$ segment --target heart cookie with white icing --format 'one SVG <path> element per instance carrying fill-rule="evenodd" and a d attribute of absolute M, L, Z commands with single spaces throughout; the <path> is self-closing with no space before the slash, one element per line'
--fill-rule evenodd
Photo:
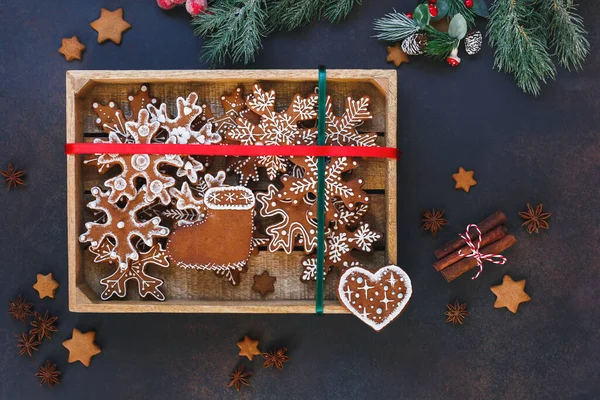
<path fill-rule="evenodd" d="M 362 267 L 347 268 L 341 276 L 338 284 L 337 293 L 340 302 L 352 313 L 376 331 L 380 331 L 399 315 L 405 308 L 412 294 L 412 288 L 410 278 L 399 266 L 389 265 L 379 269 L 374 273 Z"/>

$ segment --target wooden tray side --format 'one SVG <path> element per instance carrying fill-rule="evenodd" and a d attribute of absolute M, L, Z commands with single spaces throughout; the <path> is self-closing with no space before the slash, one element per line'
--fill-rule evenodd
<path fill-rule="evenodd" d="M 110 267 L 93 264 L 91 255 L 84 251 L 78 240 L 85 218 L 90 218 L 84 204 L 90 188 L 107 178 L 82 168 L 81 156 L 67 155 L 67 167 L 69 258 L 69 307 L 72 312 L 132 312 L 293 313 L 315 313 L 314 284 L 302 284 L 299 278 L 302 267 L 296 267 L 304 254 L 296 251 L 290 256 L 280 253 L 263 252 L 250 259 L 250 269 L 243 277 L 240 286 L 232 289 L 228 283 L 208 271 L 186 271 L 170 267 L 150 269 L 150 273 L 162 279 L 167 278 L 165 285 L 169 285 L 170 277 L 177 276 L 177 282 L 164 290 L 168 300 L 162 302 L 143 300 L 131 286 L 126 299 L 102 301 L 99 296 L 101 289 L 99 278 L 111 272 Z M 290 97 L 298 86 L 304 96 L 316 84 L 317 70 L 231 71 L 190 71 L 67 71 L 67 142 L 89 141 L 106 134 L 94 126 L 91 101 L 125 100 L 135 87 L 143 83 L 150 85 L 152 96 L 154 86 L 163 91 L 164 98 L 159 97 L 159 102 L 168 99 L 174 102 L 173 94 L 184 95 L 187 89 L 199 87 L 213 95 L 217 87 L 234 88 L 241 83 L 247 86 L 253 82 L 277 84 Z M 373 211 L 378 213 L 368 217 L 375 230 L 385 231 L 383 240 L 370 255 L 358 255 L 368 265 L 374 267 L 396 262 L 396 160 L 360 160 L 361 165 L 355 173 L 367 180 L 365 187 L 374 199 Z M 340 94 L 348 89 L 355 98 L 366 90 L 366 81 L 376 89 L 367 93 L 374 99 L 372 112 L 379 117 L 370 124 L 361 127 L 361 131 L 376 131 L 381 135 L 379 144 L 396 147 L 396 72 L 392 70 L 329 70 L 328 78 L 329 87 L 340 88 Z M 266 270 L 277 272 L 276 292 L 266 299 L 251 291 L 252 275 Z M 335 271 L 327 275 L 325 313 L 348 313 L 335 298 L 335 283 L 338 275 Z M 190 296 L 185 293 L 194 293 L 199 284 L 214 288 L 218 298 L 207 298 L 201 294 Z M 129 106 L 124 102 L 118 104 L 125 109 Z M 228 90 L 222 90 L 217 97 Z"/>

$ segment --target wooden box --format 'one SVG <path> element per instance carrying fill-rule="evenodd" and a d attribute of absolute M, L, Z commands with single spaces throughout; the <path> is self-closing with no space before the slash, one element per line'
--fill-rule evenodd
<path fill-rule="evenodd" d="M 101 184 L 107 175 L 100 176 L 94 168 L 84 166 L 80 155 L 67 155 L 69 309 L 76 312 L 140 312 L 275 313 L 315 313 L 315 284 L 300 282 L 302 250 L 288 255 L 283 252 L 271 253 L 265 250 L 250 258 L 248 272 L 243 275 L 239 286 L 233 286 L 210 271 L 187 270 L 175 266 L 150 268 L 151 274 L 166 281 L 161 288 L 167 299 L 163 302 L 139 297 L 137 290 L 130 286 L 126 297 L 102 301 L 99 294 L 102 290 L 99 279 L 113 272 L 114 268 L 107 264 L 93 263 L 93 256 L 77 238 L 84 230 L 84 222 L 92 217 L 84 207 L 91 197 L 90 187 Z M 219 98 L 239 86 L 248 94 L 254 82 L 266 89 L 275 89 L 279 109 L 288 104 L 295 92 L 305 96 L 316 89 L 318 74 L 316 70 L 145 71 L 68 71 L 66 75 L 67 143 L 90 142 L 97 137 L 106 137 L 104 131 L 93 123 L 96 117 L 91 103 L 115 101 L 127 113 L 129 109 L 127 97 L 136 92 L 142 84 L 147 84 L 153 96 L 173 109 L 175 99 L 193 91 L 197 93 L 201 102 L 208 103 L 215 113 L 223 112 Z M 344 111 L 344 101 L 347 96 L 358 98 L 365 95 L 370 96 L 373 119 L 362 125 L 358 130 L 379 133 L 378 144 L 396 148 L 397 83 L 395 70 L 327 70 L 327 92 L 333 96 L 335 113 L 340 116 Z M 371 195 L 371 207 L 364 219 L 384 236 L 376 245 L 374 252 L 357 255 L 367 266 L 376 267 L 396 263 L 396 160 L 378 159 L 364 159 L 353 173 L 365 179 L 364 189 Z M 339 304 L 335 292 L 338 271 L 331 271 L 325 281 L 325 313 L 347 313 L 346 309 Z M 263 298 L 251 289 L 254 275 L 265 271 L 276 277 L 275 292 Z"/>

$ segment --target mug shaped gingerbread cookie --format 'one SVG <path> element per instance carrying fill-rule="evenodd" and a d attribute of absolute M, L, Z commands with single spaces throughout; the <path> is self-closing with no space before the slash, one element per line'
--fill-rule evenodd
<path fill-rule="evenodd" d="M 255 199 L 252 191 L 242 186 L 210 187 L 206 192 L 204 198 L 204 204 L 207 210 L 205 218 L 199 222 L 178 228 L 170 235 L 167 245 L 167 253 L 170 259 L 177 265 L 181 267 L 215 271 L 239 269 L 245 265 L 251 253 Z"/>

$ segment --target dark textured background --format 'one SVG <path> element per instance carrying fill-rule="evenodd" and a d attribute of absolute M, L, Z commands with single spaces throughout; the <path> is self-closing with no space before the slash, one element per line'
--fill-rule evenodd
<path fill-rule="evenodd" d="M 25 326 L 0 313 L 0 399 L 67 398 L 71 399 L 206 398 L 308 399 L 317 398 L 454 398 L 521 399 L 598 398 L 600 394 L 600 308 L 598 283 L 600 276 L 600 218 L 599 53 L 593 52 L 581 74 L 559 73 L 559 80 L 546 86 L 538 99 L 521 94 L 509 76 L 492 70 L 492 51 L 487 47 L 475 58 L 465 56 L 459 68 L 417 58 L 399 69 L 399 145 L 404 154 L 399 163 L 398 202 L 399 263 L 413 279 L 414 295 L 404 314 L 379 334 L 352 316 L 274 315 L 112 315 L 68 313 L 67 305 L 66 176 L 63 148 L 65 135 L 65 70 L 70 69 L 180 69 L 205 67 L 197 62 L 202 43 L 193 36 L 184 9 L 162 12 L 152 0 L 62 0 L 49 2 L 3 1 L 0 10 L 0 163 L 3 168 L 10 161 L 29 171 L 26 188 L 0 194 L 2 304 L 21 293 L 31 300 L 38 296 L 31 287 L 38 272 L 52 272 L 61 283 L 56 299 L 35 300 L 35 308 L 60 315 L 60 330 L 32 359 L 18 356 L 15 337 Z M 385 44 L 372 39 L 372 20 L 393 9 L 408 10 L 415 4 L 412 0 L 376 1 L 357 7 L 345 23 L 334 26 L 322 22 L 297 32 L 274 35 L 264 41 L 264 48 L 251 68 L 313 68 L 322 62 L 329 68 L 387 68 Z M 476 222 L 496 210 L 503 210 L 519 243 L 507 253 L 510 262 L 504 267 L 488 265 L 479 280 L 472 281 L 466 276 L 448 285 L 431 266 L 433 249 L 472 222 Z M 247 333 L 261 340 L 262 349 L 287 345 L 292 359 L 284 371 L 263 370 L 258 360 L 247 364 L 255 373 L 251 388 L 238 394 L 226 387 L 228 374 L 239 360 L 235 343 Z M 122 45 L 98 44 L 89 23 L 99 17 L 99 7 L 122 7 L 133 28 L 124 34 Z M 67 362 L 67 351 L 61 345 L 73 327 L 96 330 L 102 353 L 94 358 L 90 368 Z M 527 279 L 527 291 L 533 298 L 514 315 L 504 309 L 494 309 L 490 285 L 498 284 L 506 271 L 515 279 Z M 552 215 L 549 230 L 531 237 L 521 228 L 517 213 L 529 202 L 542 202 Z M 419 210 L 426 207 L 445 207 L 450 224 L 436 240 L 420 231 Z M 53 391 L 39 387 L 34 372 L 46 358 L 55 361 L 63 374 L 62 384 Z M 87 47 L 83 61 L 67 63 L 57 52 L 62 38 L 77 35 Z M 468 303 L 471 314 L 462 327 L 445 324 L 445 305 L 457 298 Z M 469 194 L 454 190 L 451 175 L 460 166 L 474 170 L 478 184 Z M 593 45 L 598 44 L 598 6 L 591 1 L 581 5 Z"/>

